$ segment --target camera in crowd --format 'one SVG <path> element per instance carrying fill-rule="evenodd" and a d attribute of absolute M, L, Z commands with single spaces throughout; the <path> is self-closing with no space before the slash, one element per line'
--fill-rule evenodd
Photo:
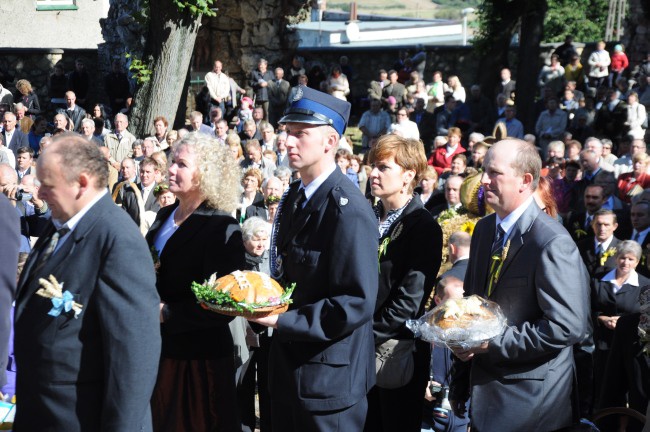
<path fill-rule="evenodd" d="M 21 187 L 20 187 L 16 189 L 15 196 L 15 200 L 17 201 L 21 201 L 25 202 L 31 200 L 33 196 L 31 193 L 25 192 L 23 188 Z"/>
<path fill-rule="evenodd" d="M 452 408 L 448 398 L 449 394 L 449 386 L 444 386 L 430 384 L 429 389 L 430 393 L 435 399 L 434 416 L 448 417 Z"/>

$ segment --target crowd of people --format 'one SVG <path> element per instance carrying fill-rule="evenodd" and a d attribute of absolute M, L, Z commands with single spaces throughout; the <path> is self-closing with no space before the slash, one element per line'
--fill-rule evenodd
<path fill-rule="evenodd" d="M 650 98 L 650 56 L 640 65 L 630 65 L 620 45 L 610 55 L 601 41 L 583 66 L 569 37 L 540 71 L 536 129 L 528 132 L 517 118 L 516 81 L 504 67 L 498 89 L 464 88 L 458 76 L 435 72 L 426 84 L 422 55 L 403 56 L 368 84 L 367 107 L 359 119 L 360 146 L 345 136 L 350 114 L 350 81 L 356 77 L 346 57 L 326 71 L 318 64 L 306 72 L 304 60 L 296 55 L 286 70 L 261 59 L 241 88 L 216 59 L 184 127 L 173 131 L 167 118 L 155 117 L 149 136 L 135 137 L 129 130 L 132 88 L 119 60 L 105 80 L 106 105 L 88 100 L 89 78 L 80 59 L 68 75 L 59 63 L 50 78 L 49 100 L 41 104 L 27 79 L 17 80 L 15 94 L 1 87 L 0 177 L 3 251 L 0 285 L 2 323 L 0 357 L 2 393 L 19 399 L 15 430 L 211 430 L 436 431 L 561 430 L 605 407 L 626 406 L 645 413 L 648 403 L 648 362 L 635 329 L 647 319 L 647 287 L 650 283 L 650 169 L 645 139 Z M 416 338 L 405 324 L 432 307 L 473 293 L 499 303 L 509 322 L 505 333 L 472 349 L 434 347 Z M 263 318 L 234 319 L 200 308 L 191 289 L 192 284 L 237 270 L 255 270 L 297 286 L 288 312 Z M 478 175 L 483 208 L 490 209 L 471 232 L 442 233 L 445 221 L 468 212 L 464 189 Z M 485 257 L 504 257 L 496 276 Z M 15 299 L 15 328 L 9 338 L 11 303 Z"/>

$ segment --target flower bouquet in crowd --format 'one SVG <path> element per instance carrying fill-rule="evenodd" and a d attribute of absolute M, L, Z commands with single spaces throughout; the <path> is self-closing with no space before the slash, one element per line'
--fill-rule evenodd
<path fill-rule="evenodd" d="M 209 310 L 229 316 L 260 317 L 278 314 L 285 312 L 292 301 L 290 297 L 295 287 L 295 283 L 285 290 L 274 280 L 264 273 L 252 271 L 235 271 L 230 274 L 219 278 L 214 274 L 202 284 L 192 282 L 192 290 L 203 308 Z"/>
<path fill-rule="evenodd" d="M 11 401 L 5 399 L 1 392 L 0 395 L 0 430 L 11 430 L 13 426 L 14 419 L 16 411 L 15 396 L 13 397 Z"/>
<path fill-rule="evenodd" d="M 501 334 L 507 325 L 507 321 L 500 308 L 496 303 L 474 295 L 460 299 L 450 299 L 424 314 L 420 319 L 407 321 L 407 327 L 415 333 L 416 337 L 439 346 L 445 346 L 449 348 L 460 348 L 467 349 L 475 347 Z"/>

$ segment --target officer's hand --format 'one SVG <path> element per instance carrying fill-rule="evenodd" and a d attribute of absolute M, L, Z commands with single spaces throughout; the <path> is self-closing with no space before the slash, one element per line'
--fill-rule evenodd
<path fill-rule="evenodd" d="M 278 315 L 273 315 L 269 316 L 256 318 L 247 318 L 248 321 L 254 322 L 268 327 L 277 328 Z"/>
<path fill-rule="evenodd" d="M 441 384 L 435 381 L 429 381 L 426 387 L 425 392 L 425 399 L 429 401 L 433 401 L 437 398 L 432 394 L 430 390 L 431 386 L 436 386 L 440 387 L 442 385 Z"/>

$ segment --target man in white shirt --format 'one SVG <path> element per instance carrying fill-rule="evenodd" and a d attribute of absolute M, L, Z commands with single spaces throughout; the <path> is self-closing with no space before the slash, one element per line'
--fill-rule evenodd
<path fill-rule="evenodd" d="M 397 123 L 392 124 L 390 128 L 390 132 L 397 135 L 407 138 L 412 139 L 419 140 L 420 136 L 418 127 L 416 123 L 408 119 L 408 113 L 406 108 L 400 108 L 397 113 Z"/>
<path fill-rule="evenodd" d="M 497 120 L 497 124 L 500 122 L 505 124 L 507 132 L 507 136 L 516 138 L 523 139 L 524 135 L 524 129 L 523 125 L 516 117 L 516 108 L 513 104 L 505 107 L 505 118 L 501 118 Z"/>
<path fill-rule="evenodd" d="M 584 148 L 591 150 L 595 153 L 598 158 L 599 167 L 603 170 L 613 172 L 615 171 L 614 166 L 606 162 L 603 157 L 603 144 L 601 140 L 594 137 L 590 137 L 585 141 Z"/>
<path fill-rule="evenodd" d="M 227 121 L 224 119 L 220 119 L 215 125 L 214 131 L 215 131 L 216 140 L 221 144 L 225 144 L 228 133 L 228 129 L 229 130 Z"/>
<path fill-rule="evenodd" d="M 561 139 L 563 134 L 566 129 L 568 116 L 564 111 L 558 109 L 558 102 L 556 98 L 552 98 L 547 101 L 547 110 L 543 111 L 538 118 L 535 128 L 536 134 L 538 139 L 539 145 L 542 150 L 542 154 L 546 154 L 546 148 L 550 141 Z"/>
<path fill-rule="evenodd" d="M 225 112 L 225 103 L 230 100 L 230 83 L 229 78 L 226 74 L 222 72 L 223 66 L 219 60 L 215 60 L 213 70 L 205 75 L 205 82 L 209 92 L 212 106 L 220 106 L 222 113 Z"/>
<path fill-rule="evenodd" d="M 614 171 L 616 176 L 625 173 L 633 171 L 633 165 L 632 158 L 637 154 L 646 152 L 646 145 L 644 140 L 640 139 L 634 139 L 631 143 L 630 148 L 630 152 L 620 157 L 614 164 Z"/>

